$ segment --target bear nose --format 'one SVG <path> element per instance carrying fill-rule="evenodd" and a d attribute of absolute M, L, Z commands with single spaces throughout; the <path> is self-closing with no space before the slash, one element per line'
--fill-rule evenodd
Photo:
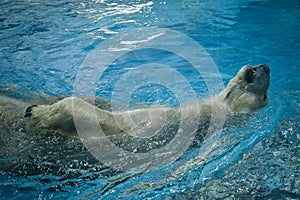
<path fill-rule="evenodd" d="M 270 73 L 270 69 L 268 65 L 266 64 L 262 64 L 257 67 L 262 68 L 263 71 L 268 74 Z"/>

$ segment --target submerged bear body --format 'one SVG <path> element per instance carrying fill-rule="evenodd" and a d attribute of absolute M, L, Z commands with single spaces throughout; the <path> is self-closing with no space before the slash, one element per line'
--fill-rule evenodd
<path fill-rule="evenodd" d="M 96 128 L 92 126 L 100 126 L 102 130 L 108 135 L 125 132 L 133 137 L 138 136 L 148 136 L 142 134 L 151 134 L 166 124 L 175 124 L 179 122 L 198 120 L 199 125 L 210 119 L 212 114 L 212 110 L 225 114 L 232 113 L 243 113 L 259 109 L 267 105 L 268 101 L 267 91 L 269 87 L 270 77 L 270 71 L 268 65 L 259 65 L 254 67 L 250 66 L 244 66 L 219 95 L 189 103 L 176 108 L 156 107 L 147 108 L 117 112 L 111 112 L 94 106 L 77 97 L 69 97 L 50 105 L 41 105 L 28 107 L 24 116 L 29 118 L 29 122 L 31 127 L 42 129 L 46 132 L 51 132 L 53 131 L 62 135 L 76 135 L 78 131 L 76 125 L 76 121 L 83 126 L 78 128 L 86 130 Z M 94 123 L 96 117 L 98 124 Z"/>
<path fill-rule="evenodd" d="M 186 138 L 189 139 L 188 132 L 193 133 L 197 132 L 197 137 L 201 140 L 205 137 L 210 121 L 215 117 L 226 117 L 236 125 L 237 119 L 242 118 L 243 114 L 259 109 L 267 105 L 268 101 L 267 91 L 270 83 L 270 71 L 268 65 L 259 65 L 254 67 L 250 66 L 246 66 L 240 69 L 236 76 L 232 79 L 224 90 L 219 95 L 199 100 L 175 107 L 151 107 L 132 110 L 113 112 L 95 106 L 80 98 L 76 97 L 68 97 L 49 105 L 37 105 L 29 106 L 30 104 L 24 100 L 16 99 L 8 97 L 1 97 L 1 116 L 2 125 L 9 126 L 14 125 L 16 130 L 24 130 L 41 134 L 59 134 L 65 136 L 79 136 L 84 139 L 92 137 L 100 131 L 106 135 L 119 146 L 125 144 L 124 148 L 132 152 L 136 145 L 132 146 L 126 144 L 130 143 L 137 144 L 140 152 L 162 146 L 166 144 L 175 137 L 177 132 L 187 132 Z M 24 114 L 25 109 L 25 119 L 20 116 Z M 235 119 L 228 117 L 234 115 Z M 84 132 L 84 135 L 78 134 Z"/>

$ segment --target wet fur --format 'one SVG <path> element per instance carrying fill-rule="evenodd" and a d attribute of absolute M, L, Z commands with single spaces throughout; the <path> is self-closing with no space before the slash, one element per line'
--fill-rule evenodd
<path fill-rule="evenodd" d="M 80 114 L 80 118 L 86 126 L 87 130 L 94 127 L 89 127 L 94 117 L 89 111 L 96 110 L 96 115 L 101 127 L 105 133 L 113 137 L 117 138 L 121 135 L 125 136 L 127 135 L 122 133 L 133 133 L 140 130 L 139 128 L 151 123 L 150 129 L 157 130 L 161 125 L 161 116 L 172 124 L 177 124 L 180 120 L 184 121 L 199 120 L 199 130 L 209 122 L 211 116 L 212 108 L 225 114 L 236 113 L 243 113 L 259 109 L 267 105 L 268 101 L 267 91 L 269 87 L 270 76 L 269 75 L 269 68 L 265 65 L 260 65 L 255 67 L 249 66 L 244 66 L 219 95 L 187 104 L 177 108 L 155 107 L 139 109 L 115 113 L 113 114 L 106 109 L 95 106 L 80 98 L 74 97 L 68 97 L 49 105 L 33 105 L 26 108 L 24 116 L 27 118 L 27 129 L 31 130 L 36 129 L 39 133 L 50 134 L 57 133 L 66 136 L 78 135 L 76 129 L 74 122 L 73 113 L 74 109 Z M 11 98 L 6 100 L 7 104 L 13 103 L 17 105 L 21 103 Z M 129 116 L 133 120 L 138 127 L 133 127 L 128 121 Z M 179 118 L 182 110 L 189 114 L 183 118 Z M 153 113 L 150 120 L 149 116 L 149 112 Z M 118 123 L 115 122 L 115 117 L 118 117 Z M 22 107 L 15 107 L 20 110 Z M 161 140 L 158 136 L 157 141 Z M 165 130 L 164 134 L 169 131 Z M 135 138 L 131 137 L 131 140 Z"/>

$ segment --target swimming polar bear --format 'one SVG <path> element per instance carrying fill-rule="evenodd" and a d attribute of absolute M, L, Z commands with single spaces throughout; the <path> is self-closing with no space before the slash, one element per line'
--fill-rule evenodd
<path fill-rule="evenodd" d="M 96 118 L 101 128 L 106 135 L 115 135 L 117 139 L 121 133 L 127 133 L 122 135 L 123 137 L 143 136 L 143 131 L 150 133 L 155 131 L 163 126 L 174 126 L 181 121 L 188 121 L 198 119 L 203 126 L 203 121 L 209 121 L 211 116 L 212 108 L 224 114 L 235 113 L 243 113 L 256 110 L 262 108 L 267 105 L 268 101 L 267 91 L 270 83 L 270 70 L 267 64 L 262 64 L 254 67 L 248 65 L 241 68 L 235 77 L 231 80 L 227 86 L 219 95 L 189 103 L 176 108 L 154 107 L 118 112 L 112 112 L 96 107 L 77 97 L 69 97 L 59 101 L 51 105 L 33 105 L 27 108 L 24 117 L 29 118 L 29 127 L 35 127 L 45 133 L 50 133 L 54 132 L 65 136 L 76 135 L 78 130 L 74 122 L 74 110 L 76 115 L 76 120 L 81 122 L 82 130 L 87 130 L 95 125 L 91 122 Z M 184 111 L 185 115 L 181 116 L 179 113 Z"/>

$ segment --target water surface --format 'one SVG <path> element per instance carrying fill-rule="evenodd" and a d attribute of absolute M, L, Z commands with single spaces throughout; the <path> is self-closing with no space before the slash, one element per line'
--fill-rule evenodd
<path fill-rule="evenodd" d="M 242 65 L 268 63 L 271 69 L 270 101 L 268 106 L 249 120 L 245 126 L 226 129 L 220 138 L 210 140 L 217 143 L 218 147 L 212 147 L 209 142 L 201 147 L 189 150 L 178 160 L 147 173 L 119 172 L 102 164 L 91 155 L 77 138 L 66 139 L 58 136 L 39 136 L 35 133 L 28 134 L 5 121 L 1 121 L 0 196 L 6 199 L 42 198 L 49 199 L 71 198 L 106 199 L 124 198 L 129 199 L 163 199 L 167 197 L 177 199 L 223 198 L 227 197 L 248 198 L 263 198 L 300 199 L 300 165 L 299 152 L 300 148 L 299 121 L 299 59 L 300 40 L 299 33 L 300 3 L 295 0 L 286 2 L 265 0 L 221 1 L 158 1 L 100 1 L 94 0 L 74 1 L 38 1 L 16 1 L 2 0 L 0 15 L 0 88 L 8 95 L 21 98 L 22 94 L 44 93 L 51 96 L 72 94 L 74 82 L 79 68 L 85 57 L 101 43 L 117 34 L 143 27 L 156 27 L 172 29 L 187 35 L 204 47 L 217 65 L 225 85 Z M 209 95 L 205 84 L 185 61 L 167 52 L 141 50 L 122 57 L 108 70 L 96 92 L 98 96 L 110 99 L 114 81 L 128 70 L 142 63 L 153 61 L 177 68 L 190 82 L 199 97 L 205 97 Z M 163 88 L 154 85 L 140 90 L 133 98 L 133 103 L 142 102 L 178 105 L 178 100 Z M 204 156 L 203 152 L 208 149 L 212 152 Z"/>

